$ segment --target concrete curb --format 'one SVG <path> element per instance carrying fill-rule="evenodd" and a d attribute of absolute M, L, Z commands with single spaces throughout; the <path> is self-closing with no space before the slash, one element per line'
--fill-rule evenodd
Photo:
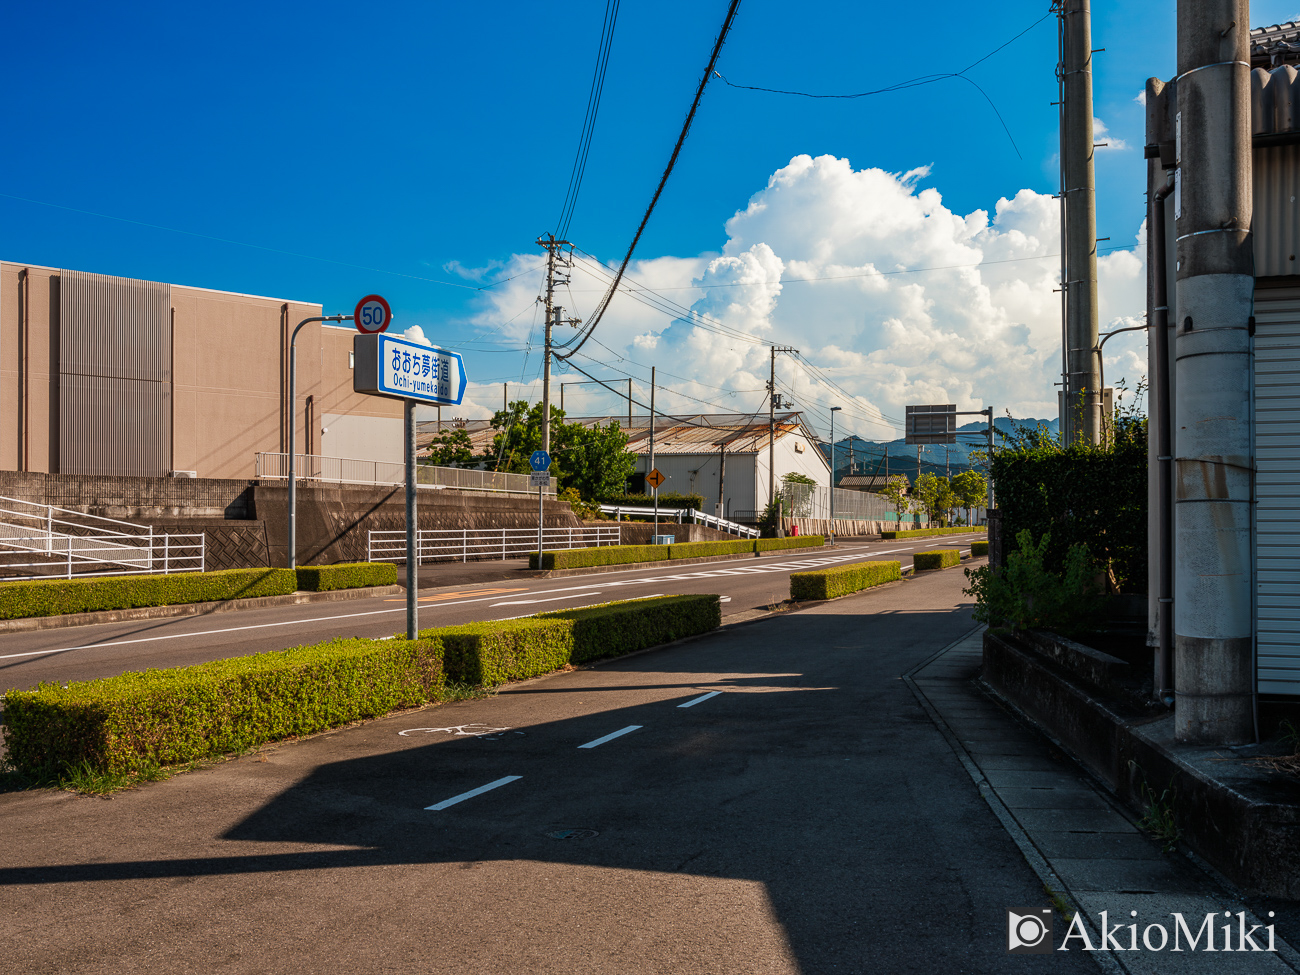
<path fill-rule="evenodd" d="M 542 570 L 522 569 L 519 573 L 526 578 L 555 578 L 569 576 L 637 570 L 662 566 L 670 567 L 717 562 L 745 560 L 788 553 L 804 553 L 829 549 L 833 550 L 833 546 L 808 546 L 758 553 L 742 553 L 636 563 L 563 569 Z"/>
<path fill-rule="evenodd" d="M 261 597 L 112 610 L 44 617 L 32 617 L 0 621 L 0 633 L 27 632 L 108 623 L 186 617 L 241 610 L 359 599 L 400 594 L 405 591 L 399 586 L 393 585 L 321 592 L 297 592 L 289 595 Z"/>

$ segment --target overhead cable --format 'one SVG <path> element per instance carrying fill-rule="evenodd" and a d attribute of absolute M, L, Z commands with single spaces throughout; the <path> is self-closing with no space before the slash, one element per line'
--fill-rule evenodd
<path fill-rule="evenodd" d="M 620 0 L 607 0 L 604 20 L 586 112 L 568 187 L 558 223 L 557 237 L 566 238 L 572 220 L 583 178 L 599 109 L 618 11 Z"/>
<path fill-rule="evenodd" d="M 556 356 L 560 359 L 567 359 L 585 344 L 586 339 L 594 332 L 617 290 L 623 275 L 676 163 L 697 111 L 706 87 L 714 73 L 718 58 L 730 30 L 741 0 L 731 0 L 726 16 L 715 42 L 714 47 L 672 153 L 653 196 L 634 236 L 613 283 L 590 319 L 584 326 L 580 339 L 566 354 Z"/>

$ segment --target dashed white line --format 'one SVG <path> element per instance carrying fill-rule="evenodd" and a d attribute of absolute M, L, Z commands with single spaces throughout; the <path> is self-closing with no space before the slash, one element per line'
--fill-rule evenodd
<path fill-rule="evenodd" d="M 677 705 L 678 708 L 688 708 L 703 702 L 723 693 L 719 691 L 712 691 L 684 703 Z"/>
<path fill-rule="evenodd" d="M 617 738 L 644 727 L 639 725 L 631 725 L 597 739 L 579 746 L 578 747 L 582 749 L 592 749 Z"/>
<path fill-rule="evenodd" d="M 439 811 L 464 801 L 523 778 L 517 775 L 503 777 L 487 784 L 425 808 L 428 811 Z"/>

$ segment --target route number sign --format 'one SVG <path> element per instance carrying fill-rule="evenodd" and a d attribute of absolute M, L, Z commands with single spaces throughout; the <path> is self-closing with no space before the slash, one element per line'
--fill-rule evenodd
<path fill-rule="evenodd" d="M 646 480 L 652 488 L 657 490 L 667 479 L 656 467 L 646 476 Z"/>
<path fill-rule="evenodd" d="M 385 332 L 392 320 L 391 308 L 386 300 L 382 296 L 373 294 L 364 297 L 358 302 L 355 308 L 353 317 L 356 328 L 363 334 L 377 334 Z"/>
<path fill-rule="evenodd" d="M 546 451 L 540 450 L 535 450 L 530 456 L 529 461 L 531 469 L 535 472 L 543 472 L 548 470 L 551 464 L 551 457 Z"/>

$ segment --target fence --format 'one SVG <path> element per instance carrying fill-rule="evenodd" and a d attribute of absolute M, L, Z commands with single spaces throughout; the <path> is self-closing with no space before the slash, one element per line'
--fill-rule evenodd
<path fill-rule="evenodd" d="M 438 561 L 482 561 L 524 556 L 537 550 L 538 533 L 536 529 L 507 529 L 419 530 L 417 538 L 417 561 L 422 564 Z M 545 550 L 593 547 L 620 544 L 622 529 L 615 527 L 568 528 L 558 527 L 544 529 L 543 544 Z M 368 532 L 367 560 L 406 563 L 406 532 L 402 530 L 372 530 Z"/>
<path fill-rule="evenodd" d="M 405 464 L 399 463 L 332 457 L 309 454 L 295 454 L 295 478 L 301 482 L 377 485 L 399 485 L 405 482 Z M 536 495 L 536 489 L 531 486 L 529 475 L 419 464 L 417 468 L 417 484 L 421 487 L 436 489 L 453 489 Z M 256 478 L 266 480 L 288 480 L 288 453 L 258 452 L 256 456 Z M 557 488 L 557 480 L 551 477 L 549 486 L 542 489 L 544 495 L 555 495 Z"/>
<path fill-rule="evenodd" d="M 747 537 L 758 537 L 760 533 L 757 529 L 722 518 L 704 513 L 692 508 L 684 509 L 673 509 L 661 508 L 658 513 L 660 522 L 674 522 L 680 524 L 688 517 L 694 524 L 702 524 L 722 531 Z M 600 505 L 600 510 L 606 514 L 613 514 L 619 521 L 625 515 L 640 517 L 655 517 L 655 507 L 636 507 L 609 505 Z"/>
<path fill-rule="evenodd" d="M 151 527 L 0 496 L 0 578 L 60 577 L 191 572 L 204 570 L 206 550 L 204 534 L 157 534 Z"/>

